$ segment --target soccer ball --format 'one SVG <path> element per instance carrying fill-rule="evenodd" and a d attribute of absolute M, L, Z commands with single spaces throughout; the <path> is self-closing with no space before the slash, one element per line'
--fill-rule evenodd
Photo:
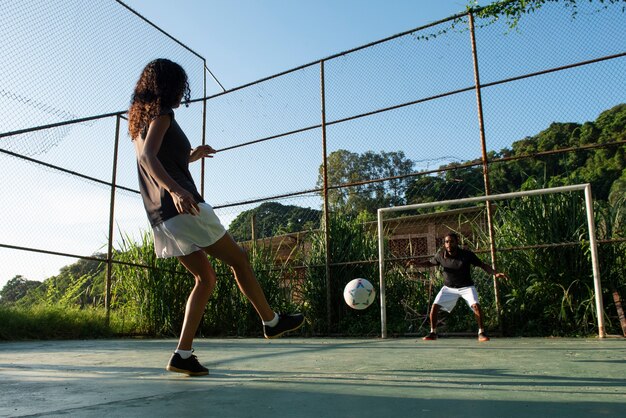
<path fill-rule="evenodd" d="M 371 283 L 366 279 L 362 278 L 358 278 L 351 281 L 345 286 L 343 295 L 345 301 L 349 307 L 359 310 L 363 310 L 372 304 L 376 296 L 376 292 Z"/>

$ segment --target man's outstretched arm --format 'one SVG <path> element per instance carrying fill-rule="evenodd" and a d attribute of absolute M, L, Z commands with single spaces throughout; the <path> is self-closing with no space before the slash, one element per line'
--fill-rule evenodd
<path fill-rule="evenodd" d="M 489 265 L 485 263 L 482 263 L 479 267 L 483 269 L 487 274 L 493 275 L 497 278 L 503 278 L 507 280 L 509 279 L 507 275 L 506 274 L 502 272 L 498 272 L 495 270 Z"/>

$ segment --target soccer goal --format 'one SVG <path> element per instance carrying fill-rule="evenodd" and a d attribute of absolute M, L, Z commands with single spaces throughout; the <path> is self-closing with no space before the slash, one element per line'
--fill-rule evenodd
<path fill-rule="evenodd" d="M 590 184 L 566 186 L 460 199 L 439 201 L 378 209 L 378 233 L 381 336 L 387 338 L 387 303 L 399 303 L 395 300 L 402 291 L 393 292 L 393 283 L 398 274 L 413 270 L 416 275 L 432 277 L 422 268 L 411 268 L 411 260 L 429 259 L 442 247 L 444 235 L 451 231 L 460 235 L 462 246 L 478 254 L 483 261 L 503 272 L 503 265 L 523 290 L 519 292 L 518 298 L 528 297 L 525 307 L 532 302 L 532 291 L 538 300 L 546 300 L 548 304 L 557 305 L 555 319 L 566 321 L 569 311 L 573 316 L 585 308 L 591 320 L 587 322 L 593 330 L 595 316 L 599 338 L 605 337 L 603 305 L 591 190 Z M 497 281 L 492 277 L 487 283 L 493 286 L 493 293 L 484 295 L 499 317 L 501 310 Z M 519 302 L 508 294 L 507 308 Z M 433 297 L 428 297 L 427 302 L 422 301 L 422 310 L 428 309 Z M 482 305 L 483 296 L 489 289 L 483 285 L 479 291 Z M 571 306 L 577 303 L 576 291 L 582 294 L 580 306 Z M 394 293 L 388 302 L 386 289 Z M 422 317 L 424 325 L 429 316 L 425 313 Z M 413 302 L 401 301 L 405 306 Z"/>

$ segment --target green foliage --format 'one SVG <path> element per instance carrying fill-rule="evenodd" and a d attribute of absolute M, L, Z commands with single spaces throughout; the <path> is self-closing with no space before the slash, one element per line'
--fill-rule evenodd
<path fill-rule="evenodd" d="M 613 296 L 615 292 L 623 300 L 626 295 L 626 240 L 626 195 L 622 195 L 611 203 L 605 202 L 597 202 L 595 208 L 597 237 L 600 242 L 598 247 L 599 257 L 599 263 L 601 267 L 601 279 L 603 285 L 604 305 L 607 316 L 605 325 L 608 333 L 615 334 L 623 334 L 624 330 L 620 328 L 617 309 Z M 601 242 L 605 240 L 613 240 L 613 242 Z"/>
<path fill-rule="evenodd" d="M 445 26 L 437 26 L 435 30 L 429 32 L 419 31 L 412 34 L 414 39 L 427 41 L 439 37 L 448 33 L 455 32 L 461 33 L 469 31 L 466 14 L 472 11 L 475 18 L 477 27 L 486 27 L 503 20 L 508 30 L 519 30 L 519 22 L 526 16 L 537 12 L 545 5 L 549 3 L 562 5 L 566 11 L 570 13 L 572 20 L 576 18 L 579 12 L 578 5 L 584 0 L 497 0 L 485 6 L 479 6 L 479 0 L 469 0 L 466 7 L 467 13 L 463 14 L 459 14 L 456 18 L 449 20 Z M 595 13 L 609 8 L 609 5 L 613 4 L 617 5 L 625 2 L 622 0 L 587 0 L 583 3 L 596 3 Z M 621 11 L 626 13 L 626 5 L 622 5 Z"/>
<path fill-rule="evenodd" d="M 229 231 L 236 241 L 246 241 L 252 239 L 251 222 L 252 217 L 255 217 L 256 238 L 262 238 L 312 229 L 318 228 L 320 223 L 321 211 L 313 209 L 290 205 L 284 205 L 274 202 L 265 202 L 256 208 L 241 212 L 231 223 L 229 227 Z"/>
<path fill-rule="evenodd" d="M 202 335 L 241 336 L 260 336 L 262 332 L 261 321 L 257 312 L 247 298 L 240 290 L 229 266 L 222 262 L 213 259 L 213 264 L 218 278 L 216 288 L 208 303 L 200 330 Z M 251 266 L 270 306 L 277 312 L 292 312 L 297 309 L 292 298 L 290 280 L 293 276 L 293 272 L 286 261 L 282 266 L 274 262 L 274 249 L 269 245 L 254 247 L 249 255 Z"/>
<path fill-rule="evenodd" d="M 189 294 L 193 286 L 194 279 L 179 262 L 176 258 L 158 259 L 155 253 L 151 232 L 144 232 L 139 243 L 135 242 L 127 236 L 123 237 L 121 244 L 121 251 L 114 253 L 114 260 L 130 264 L 114 263 L 111 294 L 111 307 L 123 317 L 138 327 L 134 332 L 156 336 L 176 336 L 182 325 L 184 308 Z M 131 264 L 145 265 L 150 267 L 146 268 L 137 267 Z"/>
<path fill-rule="evenodd" d="M 330 285 L 331 305 L 331 318 L 333 322 L 331 326 L 331 333 L 339 333 L 351 335 L 375 335 L 380 332 L 378 309 L 373 308 L 360 311 L 351 309 L 344 303 L 343 292 L 345 285 L 350 281 L 356 278 L 366 278 L 373 284 L 379 294 L 376 284 L 378 276 L 377 252 L 378 245 L 376 232 L 364 223 L 368 219 L 367 212 L 357 215 L 335 213 L 331 216 L 329 229 L 331 262 L 335 265 L 331 267 L 331 281 Z M 367 263 L 349 264 L 340 264 L 357 260 Z"/>
<path fill-rule="evenodd" d="M 365 335 L 379 332 L 376 309 L 367 309 L 363 311 L 355 311 L 348 307 L 343 301 L 343 289 L 348 282 L 356 278 L 366 278 L 376 287 L 376 282 L 378 267 L 375 261 L 377 256 L 377 240 L 375 231 L 365 225 L 366 214 L 357 215 L 338 212 L 331 214 L 329 226 L 331 263 L 330 280 L 327 284 L 325 264 L 326 256 L 326 245 L 323 229 L 309 234 L 310 248 L 305 258 L 306 275 L 299 293 L 303 296 L 305 312 L 312 321 L 312 332 L 317 334 L 338 333 L 345 335 Z M 356 260 L 371 260 L 372 263 L 339 264 Z M 330 306 L 327 305 L 327 285 L 329 288 Z M 330 307 L 331 324 L 328 321 L 328 307 Z"/>
<path fill-rule="evenodd" d="M 151 268 L 143 268 L 125 264 L 115 264 L 112 298 L 112 306 L 119 316 L 130 322 L 135 328 L 134 332 L 155 336 L 178 336 L 182 325 L 186 302 L 194 284 L 194 279 L 176 258 L 160 259 L 156 257 L 151 233 L 145 231 L 139 244 L 127 238 L 123 240 L 122 251 L 115 255 L 116 260 L 127 263 L 151 266 Z M 232 336 L 257 335 L 262 331 L 260 318 L 253 307 L 238 287 L 229 266 L 219 261 L 211 259 L 217 278 L 216 286 L 207 306 L 198 334 L 208 336 L 225 335 Z M 276 311 L 291 311 L 295 308 L 288 298 L 289 289 L 285 284 L 285 279 L 290 276 L 288 268 L 273 267 L 273 252 L 271 248 L 255 248 L 252 254 L 251 265 L 271 307 Z"/>
<path fill-rule="evenodd" d="M 584 208 L 584 197 L 579 193 L 565 193 L 516 199 L 498 206 L 494 222 L 497 248 L 525 247 L 529 244 L 560 243 L 578 243 L 567 246 L 532 248 L 500 253 L 498 262 L 500 270 L 508 272 L 510 281 L 500 283 L 503 297 L 503 315 L 508 332 L 518 335 L 532 336 L 553 335 L 589 335 L 595 331 L 593 304 L 593 282 L 590 258 L 588 253 L 587 224 Z"/>
<path fill-rule="evenodd" d="M 7 282 L 7 284 L 0 291 L 0 304 L 5 304 L 3 305 L 14 303 L 18 301 L 27 295 L 30 290 L 35 289 L 41 285 L 41 282 L 29 280 L 20 275 L 17 275 Z"/>
<path fill-rule="evenodd" d="M 110 337 L 116 334 L 117 329 L 115 325 L 111 327 L 106 327 L 104 309 L 81 309 L 77 307 L 70 307 L 63 305 L 38 305 L 29 307 L 5 306 L 0 306 L 0 340 L 47 339 L 68 339 L 101 338 Z M 111 323 L 116 324 L 115 319 Z"/>
<path fill-rule="evenodd" d="M 485 26 L 504 18 L 508 27 L 512 29 L 517 27 L 523 16 L 534 13 L 541 9 L 546 3 L 559 3 L 571 11 L 572 18 L 576 17 L 578 13 L 578 5 L 582 0 L 510 0 L 496 1 L 484 7 L 477 8 L 477 0 L 471 0 L 468 5 L 468 10 L 476 8 L 476 16 L 486 20 Z M 608 7 L 608 4 L 619 4 L 624 0 L 595 0 L 595 2 L 604 5 L 600 9 Z M 586 2 L 590 3 L 594 0 L 587 0 Z"/>
<path fill-rule="evenodd" d="M 309 235 L 310 250 L 306 254 L 305 267 L 305 278 L 299 291 L 304 301 L 303 308 L 309 320 L 312 333 L 325 335 L 364 336 L 380 335 L 379 284 L 378 251 L 377 233 L 368 221 L 369 217 L 366 212 L 356 215 L 350 213 L 336 212 L 330 216 L 329 226 L 331 259 L 330 282 L 327 283 L 325 266 L 326 246 L 323 231 L 316 231 Z M 390 335 L 401 335 L 408 333 L 423 331 L 424 319 L 423 313 L 427 311 L 428 302 L 427 283 L 423 280 L 414 280 L 405 268 L 392 268 L 387 271 L 385 287 L 387 299 L 387 328 Z M 377 298 L 373 305 L 364 310 L 353 310 L 346 305 L 343 298 L 343 290 L 346 284 L 356 278 L 366 278 L 373 284 L 377 294 Z M 330 307 L 330 324 L 328 321 Z M 327 294 L 327 284 L 330 288 Z"/>
<path fill-rule="evenodd" d="M 460 199 L 484 194 L 484 178 L 482 169 L 482 165 L 467 167 L 460 167 L 460 163 L 453 163 L 442 167 L 447 170 L 436 176 L 422 176 L 410 182 L 406 192 L 406 198 L 407 204 L 411 204 L 424 203 L 445 200 Z"/>
<path fill-rule="evenodd" d="M 499 269 L 509 273 L 511 281 L 499 283 L 503 311 L 504 331 L 510 335 L 538 336 L 553 335 L 589 335 L 596 332 L 595 304 L 583 198 L 580 192 L 527 198 L 499 204 L 496 212 L 495 225 L 498 248 L 520 247 L 532 243 L 572 242 L 577 244 L 561 247 L 532 248 L 499 253 Z M 309 319 L 309 332 L 313 334 L 348 335 L 377 335 L 380 331 L 380 313 L 376 304 L 363 311 L 350 310 L 343 301 L 342 292 L 346 283 L 356 277 L 369 278 L 379 294 L 376 231 L 366 223 L 366 213 L 356 216 L 351 213 L 336 212 L 331 215 L 329 224 L 331 260 L 330 283 L 326 283 L 326 240 L 321 230 L 309 234 L 308 251 L 305 255 L 305 276 L 297 291 L 301 298 L 303 308 Z M 427 313 L 432 299 L 443 283 L 438 271 L 414 272 L 404 266 L 390 263 L 386 276 L 387 316 L 388 334 L 425 333 L 429 327 Z M 475 268 L 472 274 L 479 291 L 487 328 L 492 330 L 498 327 L 492 277 Z M 451 314 L 440 315 L 444 323 L 440 327 L 441 332 L 475 332 L 476 325 L 473 312 L 460 302 Z M 621 237 L 624 229 L 623 210 L 613 205 L 605 207 L 610 213 L 597 209 L 598 237 Z M 610 273 L 622 290 L 624 283 L 624 246 L 611 244 L 601 253 L 602 265 L 610 265 L 615 271 Z M 473 245 L 482 248 L 487 248 L 488 238 L 484 232 Z M 532 189 L 544 186 L 528 178 L 523 186 Z M 618 322 L 608 324 L 609 329 L 618 329 Z M 609 216 L 609 220 L 601 220 L 601 215 Z M 330 288 L 327 300 L 327 284 Z"/>
<path fill-rule="evenodd" d="M 591 144 L 601 144 L 618 143 L 626 140 L 626 104 L 621 104 L 601 113 L 595 121 L 582 124 L 572 123 L 553 123 L 545 130 L 536 135 L 514 142 L 511 147 L 490 153 L 489 160 L 506 157 L 513 158 L 513 162 L 491 164 L 489 174 L 492 193 L 504 193 L 531 188 L 528 178 L 540 179 L 543 186 L 549 187 L 590 182 L 595 198 L 601 200 L 616 199 L 626 191 L 626 145 L 620 144 L 595 149 L 574 151 L 564 154 L 529 157 L 541 152 L 580 147 Z M 458 168 L 459 162 L 440 167 L 443 172 L 436 176 L 421 176 L 410 182 L 406 194 L 406 203 L 419 203 L 484 195 L 484 184 L 481 165 Z"/>
<path fill-rule="evenodd" d="M 382 151 L 378 153 L 371 151 L 360 154 L 341 149 L 329 154 L 327 160 L 328 186 L 334 186 L 389 177 L 400 176 L 412 173 L 413 169 L 413 162 L 405 156 L 403 151 L 388 152 Z M 335 188 L 328 191 L 329 207 L 334 211 L 346 211 L 356 213 L 364 212 L 375 213 L 379 207 L 405 204 L 404 192 L 409 182 L 406 178 L 399 178 L 384 182 L 364 184 L 347 188 Z M 320 166 L 317 187 L 323 187 L 323 166 Z"/>
<path fill-rule="evenodd" d="M 62 267 L 58 275 L 47 278 L 44 282 L 30 288 L 17 302 L 21 306 L 27 307 L 41 304 L 83 307 L 94 306 L 103 306 L 104 302 L 103 296 L 105 277 L 105 265 L 102 261 L 88 260 L 81 259 L 70 265 Z"/>

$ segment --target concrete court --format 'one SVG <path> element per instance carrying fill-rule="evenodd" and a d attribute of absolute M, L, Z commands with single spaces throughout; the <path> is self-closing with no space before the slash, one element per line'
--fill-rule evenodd
<path fill-rule="evenodd" d="M 415 338 L 389 339 L 316 339 L 286 338 L 268 341 L 260 339 L 200 339 L 195 342 L 196 355 L 210 370 L 210 376 L 189 377 L 164 371 L 164 367 L 175 344 L 175 340 L 140 340 L 136 339 L 69 341 L 0 342 L 0 416 L 151 417 L 187 416 L 192 417 L 572 417 L 624 417 L 626 413 L 626 339 L 494 339 L 486 344 L 467 338 L 442 338 L 431 343 Z"/>

